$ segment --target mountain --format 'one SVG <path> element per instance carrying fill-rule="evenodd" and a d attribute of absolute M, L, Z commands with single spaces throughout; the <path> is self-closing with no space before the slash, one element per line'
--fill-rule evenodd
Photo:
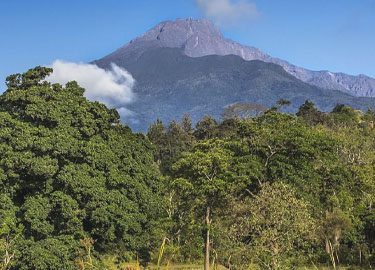
<path fill-rule="evenodd" d="M 354 76 L 342 73 L 335 73 L 327 71 L 313 71 L 296 66 L 291 64 L 286 61 L 276 58 L 270 56 L 256 48 L 242 45 L 229 39 L 224 38 L 220 31 L 208 20 L 195 20 L 191 19 L 181 20 L 162 22 L 141 36 L 133 40 L 110 55 L 106 57 L 106 61 L 113 61 L 115 62 L 132 54 L 139 55 L 151 48 L 178 48 L 182 50 L 185 55 L 192 57 L 198 57 L 210 55 L 235 55 L 239 56 L 245 60 L 259 60 L 277 64 L 283 67 L 288 73 L 305 82 L 323 88 L 343 91 L 355 96 L 370 97 L 375 97 L 375 79 L 364 75 Z"/>
<path fill-rule="evenodd" d="M 194 122 L 208 114 L 219 118 L 223 110 L 229 104 L 246 102 L 260 104 L 268 107 L 274 105 L 279 99 L 284 98 L 292 101 L 289 111 L 295 111 L 307 99 L 313 100 L 322 110 L 329 110 L 337 103 L 349 104 L 360 109 L 366 109 L 370 107 L 375 107 L 375 98 L 355 97 L 337 90 L 327 90 L 305 83 L 286 72 L 281 66 L 257 60 L 247 61 L 238 56 L 232 55 L 221 56 L 217 55 L 211 55 L 199 57 L 188 57 L 182 48 L 168 48 L 160 46 L 151 46 L 146 42 L 141 48 L 137 47 L 132 50 L 123 50 L 124 54 L 115 54 L 94 62 L 102 68 L 110 68 L 111 62 L 125 68 L 133 75 L 137 82 L 134 90 L 137 96 L 137 100 L 127 108 L 134 112 L 134 117 L 127 123 L 134 129 L 138 131 L 145 131 L 150 124 L 159 118 L 165 122 L 181 117 L 184 113 L 188 113 Z"/>

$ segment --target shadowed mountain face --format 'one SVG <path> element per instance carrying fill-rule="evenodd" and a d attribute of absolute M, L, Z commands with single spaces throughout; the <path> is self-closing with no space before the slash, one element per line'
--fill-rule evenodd
<path fill-rule="evenodd" d="M 141 36 L 137 38 L 103 59 L 106 63 L 110 61 L 116 62 L 141 54 L 149 49 L 162 48 L 180 48 L 184 55 L 192 57 L 198 57 L 210 55 L 235 55 L 239 56 L 245 60 L 259 60 L 277 64 L 281 66 L 290 74 L 303 81 L 316 86 L 327 89 L 339 90 L 355 96 L 371 97 L 375 97 L 375 79 L 364 75 L 354 76 L 341 73 L 334 73 L 327 71 L 313 71 L 298 67 L 278 58 L 274 58 L 253 47 L 245 46 L 230 40 L 224 38 L 218 29 L 209 20 L 195 20 L 189 19 L 185 20 L 181 20 L 162 22 Z"/>
<path fill-rule="evenodd" d="M 178 118 L 187 113 L 196 121 L 207 114 L 219 117 L 226 105 L 246 102 L 257 103 L 269 107 L 275 104 L 277 100 L 283 98 L 292 101 L 289 111 L 294 111 L 307 99 L 313 100 L 322 110 L 328 110 L 338 103 L 345 103 L 360 109 L 366 109 L 370 107 L 375 107 L 375 99 L 354 97 L 340 91 L 323 89 L 303 82 L 288 73 L 280 65 L 258 61 L 245 61 L 241 57 L 232 55 L 222 56 L 214 55 L 199 57 L 187 57 L 183 49 L 156 47 L 145 47 L 140 51 L 136 50 L 120 55 L 113 55 L 94 62 L 102 68 L 109 68 L 112 62 L 127 69 L 133 75 L 137 82 L 134 90 L 137 96 L 137 100 L 127 108 L 134 112 L 133 119 L 127 123 L 134 129 L 140 131 L 145 131 L 150 124 L 159 118 L 165 122 Z"/>

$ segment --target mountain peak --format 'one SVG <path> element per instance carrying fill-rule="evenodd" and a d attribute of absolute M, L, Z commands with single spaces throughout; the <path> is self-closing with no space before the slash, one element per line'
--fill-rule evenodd
<path fill-rule="evenodd" d="M 165 21 L 160 23 L 141 36 L 132 41 L 131 43 L 153 43 L 154 46 L 161 47 L 178 48 L 183 49 L 186 55 L 194 57 L 203 56 L 209 54 L 220 54 L 215 47 L 219 45 L 224 41 L 224 37 L 218 28 L 210 21 L 206 19 L 201 19 L 197 20 L 190 18 L 186 19 L 179 19 L 172 21 Z"/>
<path fill-rule="evenodd" d="M 165 21 L 160 23 L 141 36 L 130 42 L 132 44 L 145 45 L 145 43 L 151 44 L 156 47 L 179 48 L 183 50 L 184 54 L 191 57 L 199 57 L 209 55 L 226 55 L 233 54 L 238 55 L 247 60 L 252 60 L 259 59 L 264 60 L 270 57 L 256 48 L 252 47 L 246 47 L 245 51 L 243 46 L 224 37 L 219 29 L 208 19 L 198 19 L 188 18 L 186 19 L 177 19 L 173 21 Z"/>
<path fill-rule="evenodd" d="M 157 39 L 163 42 L 171 45 L 176 44 L 175 46 L 180 46 L 182 45 L 193 36 L 209 35 L 210 37 L 223 38 L 221 33 L 219 29 L 210 21 L 206 19 L 197 20 L 190 18 L 186 19 L 178 19 L 174 21 L 165 21 L 160 23 L 140 37 L 139 40 L 149 41 Z"/>

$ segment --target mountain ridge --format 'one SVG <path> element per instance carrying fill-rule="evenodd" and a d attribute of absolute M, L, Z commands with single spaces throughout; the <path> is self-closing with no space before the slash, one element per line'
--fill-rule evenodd
<path fill-rule="evenodd" d="M 323 89 L 303 82 L 288 73 L 279 65 L 258 60 L 247 61 L 236 55 L 228 55 L 224 56 L 212 55 L 197 57 L 189 57 L 180 48 L 167 48 L 159 47 L 146 50 L 139 54 L 129 53 L 121 58 L 104 58 L 95 62 L 100 68 L 109 69 L 113 63 L 126 69 L 131 73 L 137 82 L 134 89 L 137 99 L 126 107 L 135 114 L 124 121 L 133 129 L 139 131 L 146 131 L 149 125 L 159 118 L 165 123 L 179 118 L 186 113 L 192 117 L 194 123 L 205 115 L 210 115 L 218 119 L 227 105 L 238 103 L 254 103 L 267 107 L 273 106 L 280 99 L 287 99 L 292 102 L 287 111 L 295 112 L 306 99 L 313 101 L 319 109 L 327 111 L 332 109 L 338 103 L 347 104 L 359 109 L 375 108 L 375 98 L 355 97 L 340 91 Z"/>
<path fill-rule="evenodd" d="M 254 47 L 244 45 L 226 38 L 214 24 L 206 19 L 198 20 L 190 19 L 178 19 L 174 21 L 165 21 L 158 24 L 142 35 L 132 40 L 106 57 L 116 59 L 121 58 L 129 54 L 141 54 L 148 49 L 164 47 L 181 49 L 186 56 L 193 57 L 199 57 L 209 55 L 229 55 L 231 54 L 239 56 L 245 60 L 259 60 L 277 64 L 283 67 L 288 73 L 305 82 L 325 89 L 338 90 L 359 97 L 375 97 L 375 79 L 365 75 L 349 75 L 341 72 L 319 71 L 314 71 L 293 65 L 286 61 L 269 55 Z"/>

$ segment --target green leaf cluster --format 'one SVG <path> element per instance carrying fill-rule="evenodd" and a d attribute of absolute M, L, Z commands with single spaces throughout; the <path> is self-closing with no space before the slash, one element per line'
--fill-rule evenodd
<path fill-rule="evenodd" d="M 74 260 L 81 248 L 78 240 L 89 237 L 95 240 L 94 248 L 98 255 L 107 253 L 122 254 L 129 251 L 135 257 L 139 254 L 147 254 L 151 250 L 155 224 L 160 214 L 160 189 L 158 168 L 153 160 L 152 147 L 146 138 L 140 134 L 133 134 L 129 128 L 120 124 L 119 116 L 116 110 L 107 108 L 101 103 L 88 101 L 84 96 L 84 90 L 75 82 L 69 82 L 64 86 L 43 81 L 52 70 L 48 68 L 38 67 L 23 74 L 17 74 L 7 78 L 8 89 L 0 98 L 0 188 L 0 238 L 7 243 L 8 253 L 15 251 L 7 269 L 75 269 Z M 0 255 L 6 255 L 3 248 Z"/>

